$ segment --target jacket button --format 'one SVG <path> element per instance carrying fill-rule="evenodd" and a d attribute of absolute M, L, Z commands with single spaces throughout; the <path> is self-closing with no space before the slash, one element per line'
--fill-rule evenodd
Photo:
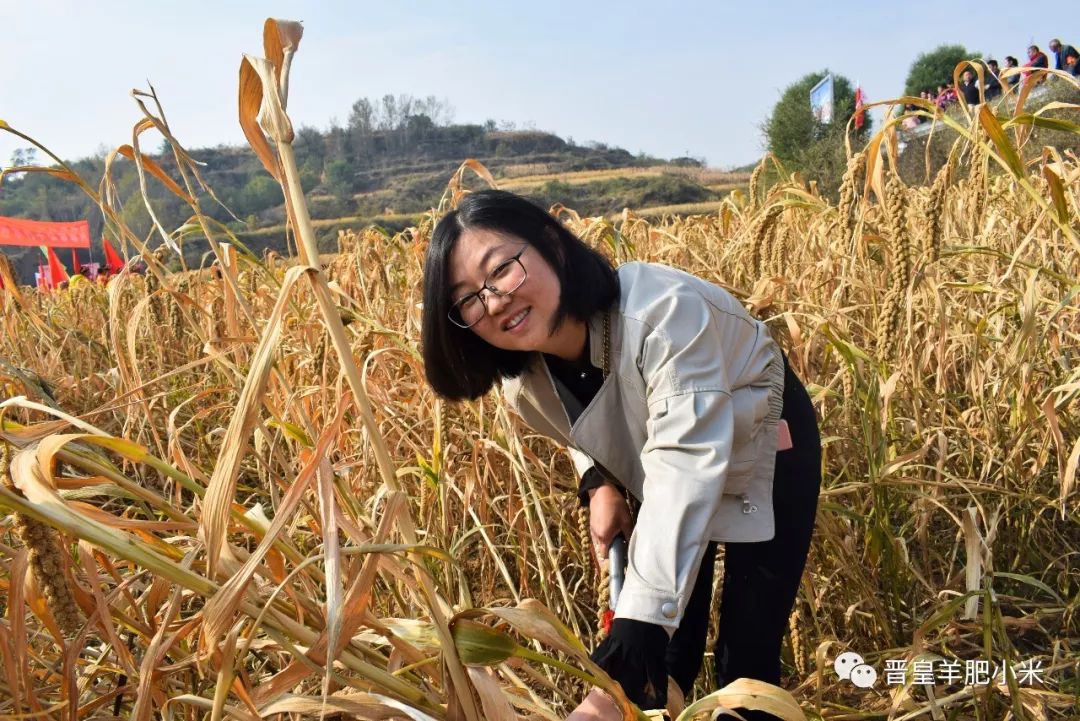
<path fill-rule="evenodd" d="M 661 612 L 663 616 L 669 619 L 674 619 L 677 614 L 677 605 L 671 602 L 668 602 L 663 604 L 661 608 Z"/>

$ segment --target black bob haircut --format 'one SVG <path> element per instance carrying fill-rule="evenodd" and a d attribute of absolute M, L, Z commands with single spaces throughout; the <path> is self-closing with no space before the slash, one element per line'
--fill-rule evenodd
<path fill-rule="evenodd" d="M 560 283 L 560 302 L 549 332 L 556 331 L 567 317 L 585 321 L 596 312 L 608 308 L 616 301 L 619 292 L 617 275 L 609 260 L 583 242 L 547 212 L 527 199 L 507 191 L 483 190 L 468 194 L 456 209 L 443 217 L 433 232 L 425 260 L 422 323 L 422 353 L 427 380 L 439 396 L 452 400 L 474 399 L 484 394 L 499 380 L 521 375 L 530 359 L 530 352 L 500 350 L 483 340 L 471 330 L 458 327 L 447 318 L 451 306 L 450 257 L 463 231 L 473 228 L 485 229 L 518 238 L 535 248 L 554 271 Z"/>

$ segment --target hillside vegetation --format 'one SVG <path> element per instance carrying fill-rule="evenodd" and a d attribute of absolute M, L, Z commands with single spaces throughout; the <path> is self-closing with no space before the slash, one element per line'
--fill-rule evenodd
<path fill-rule="evenodd" d="M 545 204 L 564 203 L 589 214 L 615 213 L 623 209 L 720 200 L 726 192 L 746 181 L 747 175 L 705 171 L 698 161 L 686 158 L 668 162 L 595 143 L 580 146 L 547 132 L 496 129 L 493 125 L 435 125 L 426 115 L 366 124 L 354 118 L 355 126 L 324 131 L 301 127 L 294 142 L 303 185 L 312 216 L 320 222 L 320 241 L 327 250 L 334 248 L 337 229 L 358 228 L 373 222 L 399 230 L 436 203 L 451 176 L 465 159 L 476 158 L 510 189 L 524 193 Z M 202 174 L 218 200 L 201 193 L 199 200 L 209 216 L 227 225 L 257 253 L 267 249 L 288 255 L 282 192 L 248 147 L 216 147 L 189 151 L 203 166 Z M 99 240 L 103 227 L 101 214 L 83 192 L 49 174 L 7 174 L 0 190 L 0 215 L 46 220 L 89 219 L 96 257 L 101 259 Z M 147 238 L 153 226 L 142 197 L 135 165 L 120 157 L 110 169 L 123 219 L 137 236 Z M 191 212 L 182 201 L 159 184 L 150 181 L 147 190 L 154 212 L 165 228 L 183 226 Z M 23 282 L 30 282 L 41 256 L 35 248 L 3 248 Z M 106 158 L 87 158 L 70 165 L 84 177 L 100 177 L 105 171 Z M 210 246 L 193 239 L 184 244 L 186 265 L 197 267 Z M 166 147 L 151 156 L 168 174 L 176 174 L 176 160 Z M 35 155 L 20 153 L 16 161 L 32 161 Z"/>

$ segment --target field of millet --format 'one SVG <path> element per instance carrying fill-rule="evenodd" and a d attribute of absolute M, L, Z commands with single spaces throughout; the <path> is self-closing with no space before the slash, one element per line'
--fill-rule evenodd
<path fill-rule="evenodd" d="M 212 197 L 151 93 L 139 95 L 135 136 L 153 128 L 171 143 L 180 172 L 171 177 L 129 145 L 117 153 L 138 162 L 146 183 L 163 182 L 192 206 L 191 221 L 146 243 L 121 224 L 107 176 L 95 187 L 61 163 L 40 170 L 77 182 L 101 205 L 109 233 L 143 257 L 145 276 L 125 271 L 104 286 L 79 281 L 49 295 L 18 287 L 0 262 L 7 289 L 0 296 L 0 585 L 6 590 L 0 628 L 0 713 L 6 718 L 261 718 L 329 714 L 347 718 L 560 719 L 590 684 L 611 684 L 586 658 L 596 634 L 601 578 L 584 538 L 566 451 L 531 433 L 495 395 L 459 406 L 441 402 L 425 384 L 418 348 L 422 261 L 433 224 L 470 189 L 494 182 L 480 165 L 469 162 L 451 179 L 441 206 L 398 235 L 371 228 L 342 234 L 339 255 L 319 258 L 296 178 L 284 99 L 299 26 L 268 21 L 265 58 L 244 58 L 241 74 L 241 120 L 256 152 L 285 189 L 299 257 L 252 257 L 201 210 Z M 1049 148 L 1034 162 L 1020 160 L 1038 115 L 995 116 L 984 108 L 962 123 L 948 161 L 927 187 L 908 187 L 895 175 L 895 128 L 889 125 L 852 158 L 836 205 L 794 175 L 762 188 L 760 172 L 707 215 L 592 218 L 558 206 L 551 212 L 614 261 L 647 260 L 680 267 L 728 288 L 769 324 L 811 392 L 823 427 L 825 478 L 811 554 L 785 645 L 785 689 L 742 685 L 715 693 L 706 670 L 684 718 L 706 718 L 719 705 L 759 704 L 791 719 L 1074 718 L 1079 695 L 1080 522 L 1075 489 L 1080 446 L 1079 164 Z M 216 269 L 167 274 L 169 243 L 210 243 Z M 867 690 L 835 676 L 833 658 L 857 650 L 879 675 Z M 944 678 L 941 669 L 974 667 L 984 676 Z M 643 717 L 626 702 L 626 718 Z"/>

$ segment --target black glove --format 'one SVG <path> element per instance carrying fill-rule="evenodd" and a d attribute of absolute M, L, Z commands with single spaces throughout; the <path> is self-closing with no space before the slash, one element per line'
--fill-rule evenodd
<path fill-rule="evenodd" d="M 662 709 L 666 707 L 668 675 L 665 660 L 665 655 L 669 639 L 668 632 L 661 626 L 628 618 L 614 618 L 609 634 L 591 654 L 591 659 L 621 685 L 628 698 L 641 709 Z"/>

